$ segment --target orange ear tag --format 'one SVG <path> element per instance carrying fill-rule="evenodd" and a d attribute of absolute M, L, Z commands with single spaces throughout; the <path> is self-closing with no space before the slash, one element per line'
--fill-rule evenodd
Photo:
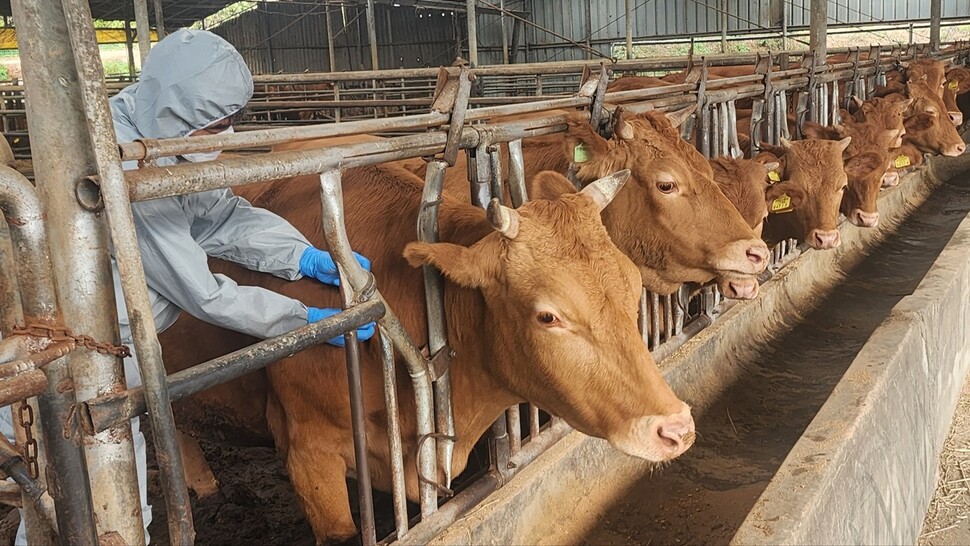
<path fill-rule="evenodd" d="M 908 155 L 899 155 L 894 161 L 894 165 L 897 169 L 906 167 L 911 165 L 911 161 Z"/>
<path fill-rule="evenodd" d="M 587 148 L 581 143 L 575 146 L 573 152 L 574 152 L 573 163 L 584 163 L 589 161 L 589 152 Z"/>
<path fill-rule="evenodd" d="M 778 214 L 790 212 L 794 209 L 791 204 L 791 198 L 787 194 L 783 194 L 774 200 L 773 200 L 769 208 L 770 213 Z"/>
<path fill-rule="evenodd" d="M 780 177 L 779 173 L 775 171 L 768 171 L 767 175 L 769 180 L 773 183 L 775 182 L 779 182 L 781 180 Z"/>

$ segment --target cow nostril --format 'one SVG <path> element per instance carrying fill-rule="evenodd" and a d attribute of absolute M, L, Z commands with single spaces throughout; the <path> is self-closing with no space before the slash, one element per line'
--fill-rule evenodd
<path fill-rule="evenodd" d="M 753 247 L 747 250 L 746 253 L 747 256 L 750 261 L 755 264 L 760 264 L 766 258 L 763 252 Z"/>
<path fill-rule="evenodd" d="M 683 447 L 685 431 L 682 427 L 678 426 L 660 425 L 657 429 L 657 434 L 663 446 L 669 449 L 678 451 Z"/>

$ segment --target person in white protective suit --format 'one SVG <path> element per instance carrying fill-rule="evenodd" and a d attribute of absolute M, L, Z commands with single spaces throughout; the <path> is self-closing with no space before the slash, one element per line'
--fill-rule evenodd
<path fill-rule="evenodd" d="M 335 314 L 340 310 L 316 308 L 263 288 L 237 285 L 231 278 L 210 272 L 206 258 L 213 256 L 289 280 L 311 277 L 328 284 L 337 285 L 338 271 L 328 252 L 314 248 L 307 239 L 284 219 L 264 209 L 255 208 L 228 188 L 134 203 L 132 207 L 156 328 L 160 333 L 172 325 L 183 310 L 204 321 L 259 338 L 276 336 Z M 253 92 L 253 79 L 241 55 L 223 38 L 206 31 L 182 29 L 161 40 L 148 55 L 139 82 L 127 87 L 109 101 L 118 143 L 126 143 L 142 138 L 171 138 L 230 132 Z M 147 500 L 145 445 L 137 417 L 131 420 L 146 536 L 152 512 Z M 112 260 L 122 342 L 132 346 L 131 332 L 116 263 Z M 219 151 L 158 159 L 158 165 L 214 160 Z M 142 383 L 134 357 L 125 360 L 125 374 L 129 388 Z M 11 408 L 4 408 L 0 428 L 13 441 Z M 374 336 L 373 323 L 357 329 L 361 341 Z M 16 544 L 25 544 L 24 526 L 21 522 Z M 371 267 L 366 257 L 355 255 L 365 270 Z M 138 169 L 136 161 L 124 162 L 125 170 Z M 343 345 L 342 336 L 327 343 Z"/>

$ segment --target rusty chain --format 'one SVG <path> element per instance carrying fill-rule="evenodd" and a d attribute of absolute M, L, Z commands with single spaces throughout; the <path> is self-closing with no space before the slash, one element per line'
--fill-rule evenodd
<path fill-rule="evenodd" d="M 34 423 L 33 409 L 25 399 L 21 401 L 19 408 L 19 423 L 25 432 L 25 437 L 22 447 L 22 457 L 32 479 L 37 479 L 39 476 L 38 451 L 38 445 L 36 440 L 32 434 L 32 427 Z"/>
<path fill-rule="evenodd" d="M 34 323 L 24 326 L 16 325 L 11 332 L 15 335 L 24 335 L 41 338 L 49 339 L 53 341 L 73 341 L 78 345 L 102 354 L 109 354 L 121 358 L 131 357 L 130 349 L 124 345 L 115 345 L 108 342 L 98 342 L 92 337 L 85 335 L 76 335 L 69 329 L 65 327 L 55 327 Z"/>

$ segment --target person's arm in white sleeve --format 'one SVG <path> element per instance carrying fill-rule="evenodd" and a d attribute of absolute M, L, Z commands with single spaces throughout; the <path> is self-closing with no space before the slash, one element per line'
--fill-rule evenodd
<path fill-rule="evenodd" d="M 272 212 L 256 207 L 227 189 L 185 195 L 181 200 L 186 216 L 190 220 L 192 237 L 206 254 L 239 264 L 249 269 L 269 273 L 288 280 L 296 280 L 302 277 L 299 264 L 302 255 L 311 245 L 307 238 L 284 219 Z"/>
<path fill-rule="evenodd" d="M 225 328 L 261 338 L 273 337 L 307 324 L 307 306 L 298 301 L 263 288 L 239 285 L 224 275 L 214 274 L 209 270 L 207 253 L 193 238 L 189 219 L 176 197 L 136 203 L 133 207 L 146 277 L 150 286 L 183 310 L 200 319 Z M 279 269 L 284 270 L 281 257 Z M 290 271 L 297 271 L 295 264 Z"/>

